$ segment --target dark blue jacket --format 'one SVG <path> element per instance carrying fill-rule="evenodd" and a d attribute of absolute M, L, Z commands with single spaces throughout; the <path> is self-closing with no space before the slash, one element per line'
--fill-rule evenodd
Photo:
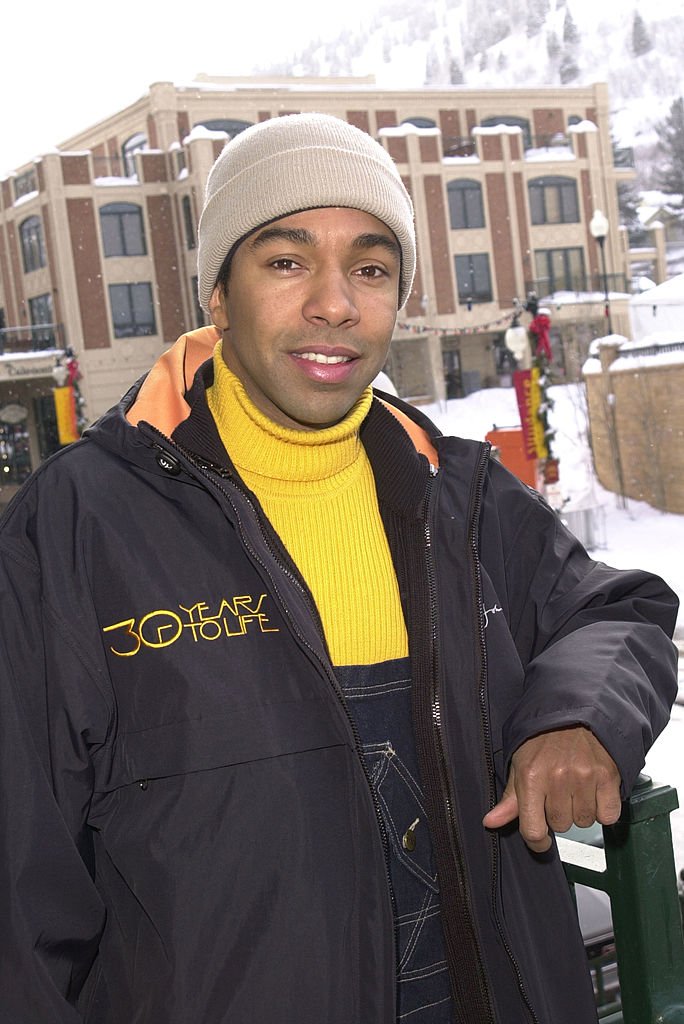
<path fill-rule="evenodd" d="M 394 944 L 386 843 L 349 716 L 339 695 L 317 614 L 307 588 L 220 445 L 203 397 L 209 366 L 200 373 L 190 401 L 193 411 L 170 439 L 145 422 L 133 427 L 125 418 L 131 394 L 78 443 L 41 466 L 6 513 L 0 533 L 2 679 L 0 693 L 0 1024 L 394 1024 Z M 489 458 L 487 446 L 440 436 L 416 410 L 406 410 L 430 433 L 441 463 L 435 476 L 392 414 L 376 400 L 363 427 L 409 629 L 416 742 L 437 860 L 455 1005 L 463 1024 L 576 1024 L 596 1020 L 583 947 L 558 855 L 533 856 L 512 827 L 493 835 L 480 822 L 502 791 L 510 755 L 521 742 L 538 732 L 580 722 L 592 729 L 618 764 L 626 793 L 677 692 L 672 632 L 677 601 L 662 581 L 644 572 L 618 572 L 590 559 L 544 502 Z"/>

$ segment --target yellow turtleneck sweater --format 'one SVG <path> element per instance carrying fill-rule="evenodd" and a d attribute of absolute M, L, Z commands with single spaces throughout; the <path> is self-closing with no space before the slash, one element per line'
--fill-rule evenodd
<path fill-rule="evenodd" d="M 308 585 L 318 609 L 334 665 L 368 665 L 408 656 L 408 643 L 395 572 L 379 510 L 372 469 L 358 433 L 372 401 L 371 388 L 366 389 L 344 420 L 334 426 L 315 431 L 300 431 L 276 425 L 255 407 L 238 378 L 226 367 L 219 342 L 214 353 L 214 384 L 207 391 L 208 403 L 223 443 L 242 478 L 257 498 Z"/>

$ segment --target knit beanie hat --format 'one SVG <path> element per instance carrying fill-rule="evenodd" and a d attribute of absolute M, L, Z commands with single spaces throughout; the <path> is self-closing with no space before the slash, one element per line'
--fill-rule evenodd
<path fill-rule="evenodd" d="M 394 232 L 401 249 L 399 308 L 408 300 L 415 270 L 416 250 L 412 203 L 396 167 L 386 150 L 366 133 L 340 119 L 319 113 L 284 115 L 250 127 L 229 141 L 213 166 L 207 179 L 205 203 L 199 222 L 198 285 L 200 303 L 207 311 L 217 277 L 227 255 L 249 234 L 271 221 L 305 210 L 326 207 L 355 208 L 375 216 Z"/>

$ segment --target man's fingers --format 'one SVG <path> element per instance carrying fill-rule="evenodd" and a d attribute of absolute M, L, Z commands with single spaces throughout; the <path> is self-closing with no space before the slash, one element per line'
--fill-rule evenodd
<path fill-rule="evenodd" d="M 596 799 L 596 811 L 595 820 L 605 825 L 612 825 L 619 819 L 622 808 L 619 777 L 597 786 Z"/>
<path fill-rule="evenodd" d="M 499 828 L 518 818 L 520 834 L 530 849 L 537 853 L 544 853 L 551 845 L 550 830 L 564 833 L 573 823 L 585 828 L 595 821 L 610 825 L 618 820 L 621 811 L 620 778 L 615 763 L 591 732 L 582 726 L 568 728 L 536 736 L 525 742 L 513 755 L 510 775 L 502 799 L 482 820 L 486 828 Z"/>
<path fill-rule="evenodd" d="M 518 816 L 518 803 L 515 791 L 503 795 L 501 800 L 485 816 L 483 820 L 483 825 L 487 828 L 494 829 L 499 828 L 515 820 Z"/>
<path fill-rule="evenodd" d="M 512 765 L 507 785 L 501 799 L 483 819 L 483 825 L 488 828 L 496 829 L 508 824 L 518 818 L 520 832 L 527 845 L 535 852 L 545 852 L 551 844 L 545 816 L 543 799 L 537 800 L 526 791 L 520 794 L 516 785 L 515 769 Z"/>

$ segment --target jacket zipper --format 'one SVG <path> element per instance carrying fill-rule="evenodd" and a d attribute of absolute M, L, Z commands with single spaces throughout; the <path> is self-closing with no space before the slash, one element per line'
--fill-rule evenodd
<path fill-rule="evenodd" d="M 496 803 L 496 791 L 494 765 L 491 743 L 491 734 L 487 703 L 487 661 L 486 638 L 482 612 L 483 604 L 478 538 L 478 527 L 482 501 L 483 485 L 491 446 L 487 444 L 483 448 L 476 472 L 474 489 L 469 518 L 469 534 L 468 538 L 472 561 L 476 621 L 478 625 L 478 636 L 480 656 L 479 702 L 485 753 L 485 764 L 489 787 L 490 807 Z M 496 893 L 499 859 L 499 840 L 495 833 L 491 832 L 492 855 L 491 902 L 492 913 L 503 945 L 515 974 L 521 996 L 534 1024 L 539 1022 L 525 989 L 521 971 L 503 929 L 496 904 Z"/>
<path fill-rule="evenodd" d="M 451 848 L 457 858 L 459 878 L 464 878 L 465 874 L 460 841 L 454 808 L 443 736 L 443 724 L 438 681 L 439 677 L 438 650 L 438 616 L 436 592 L 436 574 L 434 564 L 430 515 L 433 492 L 433 481 L 440 471 L 431 465 L 426 494 L 425 507 L 426 511 L 424 523 L 425 549 L 425 558 L 429 592 L 432 664 L 432 680 L 431 703 L 433 732 L 442 787 L 442 794 L 451 840 Z M 479 944 L 476 942 L 475 955 L 476 965 L 486 993 L 491 1024 L 494 1024 L 486 974 Z M 466 889 L 464 894 L 471 918 L 473 914 L 470 894 Z"/>
<path fill-rule="evenodd" d="M 290 613 L 286 603 L 269 568 L 254 549 L 248 539 L 238 510 L 227 490 L 211 478 L 211 474 L 230 481 L 239 492 L 251 510 L 265 545 L 277 566 L 299 591 L 309 609 L 324 646 L 326 645 L 318 611 L 298 576 L 290 570 L 273 548 L 259 512 L 237 476 L 225 467 L 205 460 L 172 441 L 154 426 L 149 426 L 163 441 L 163 445 L 157 444 L 160 449 L 173 448 L 181 454 L 189 464 L 225 497 L 235 514 L 245 546 L 254 560 L 263 568 L 269 577 L 284 614 L 301 642 L 321 666 L 341 706 L 353 737 L 356 754 L 369 790 L 383 847 L 386 881 L 392 909 L 393 925 L 393 944 L 397 961 L 396 910 L 396 900 L 390 874 L 390 856 L 389 841 L 378 798 L 372 785 L 369 773 L 363 754 L 359 733 L 333 671 L 308 642 L 299 629 L 296 621 Z"/>

